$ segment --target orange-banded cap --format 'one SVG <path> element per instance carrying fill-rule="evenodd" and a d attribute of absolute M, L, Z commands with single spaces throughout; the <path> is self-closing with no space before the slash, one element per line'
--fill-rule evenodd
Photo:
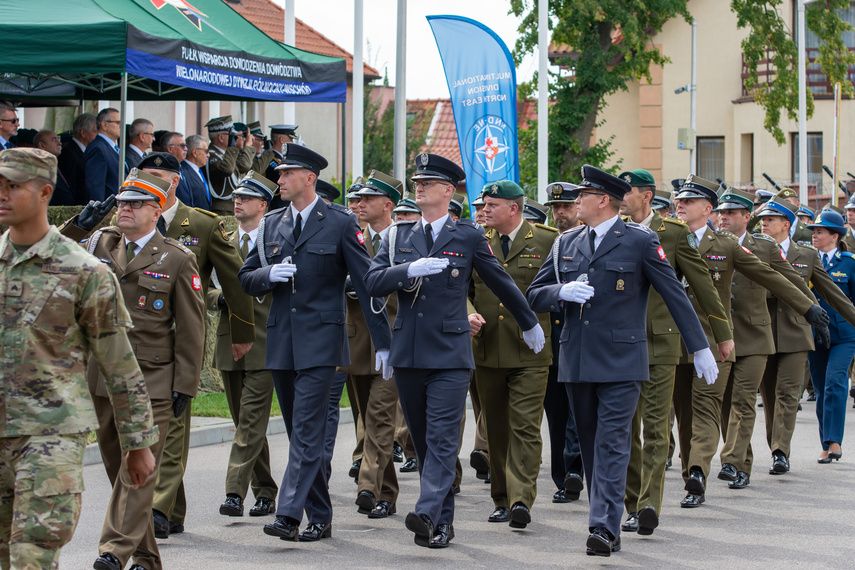
<path fill-rule="evenodd" d="M 170 183 L 155 176 L 135 168 L 133 168 L 124 182 L 122 186 L 121 191 L 116 197 L 116 201 L 132 201 L 137 200 L 152 201 L 157 201 L 160 208 L 164 207 L 167 199 Z"/>

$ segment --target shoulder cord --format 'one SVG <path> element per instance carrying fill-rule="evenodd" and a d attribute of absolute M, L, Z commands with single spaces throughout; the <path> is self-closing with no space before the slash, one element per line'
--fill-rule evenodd
<path fill-rule="evenodd" d="M 223 186 L 223 194 L 218 193 L 211 182 L 210 174 L 208 164 L 210 163 L 206 163 L 206 170 L 208 173 L 209 188 L 212 196 L 218 199 L 225 200 L 229 200 L 232 196 L 232 192 L 230 192 L 226 195 L 227 182 L 231 180 L 232 188 L 236 188 L 239 183 L 239 181 L 233 172 L 228 177 L 224 179 Z M 222 157 L 217 157 L 220 159 L 224 158 L 224 152 Z"/>
<path fill-rule="evenodd" d="M 265 237 L 264 231 L 265 227 L 266 217 L 262 217 L 258 227 L 258 230 L 256 242 L 256 248 L 259 255 L 261 267 L 267 267 L 269 263 L 266 256 Z"/>
<path fill-rule="evenodd" d="M 86 248 L 88 253 L 94 255 L 94 252 L 100 239 L 102 234 L 102 230 L 98 230 L 91 236 L 89 240 Z"/>
<path fill-rule="evenodd" d="M 556 282 L 561 285 L 561 280 L 559 270 L 559 264 L 558 257 L 560 246 L 561 235 L 559 234 L 555 239 L 552 247 L 552 251 L 554 270 L 556 278 Z"/>

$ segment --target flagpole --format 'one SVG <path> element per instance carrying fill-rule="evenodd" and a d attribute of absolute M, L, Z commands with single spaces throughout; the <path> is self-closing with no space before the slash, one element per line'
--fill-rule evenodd
<path fill-rule="evenodd" d="M 539 47 L 538 87 L 538 138 L 537 191 L 538 201 L 543 203 L 547 200 L 546 187 L 549 182 L 548 147 L 548 20 L 548 2 L 542 1 L 538 3 Z"/>
<path fill-rule="evenodd" d="M 394 153 L 393 164 L 394 176 L 403 181 L 406 176 L 406 118 L 407 114 L 406 101 L 406 0 L 398 0 L 397 15 L 397 36 L 396 59 L 394 133 Z"/>
<path fill-rule="evenodd" d="M 354 179 L 363 174 L 363 141 L 364 119 L 364 79 L 363 56 L 363 0 L 354 0 L 354 38 L 353 79 L 352 142 L 352 171 Z"/>
<path fill-rule="evenodd" d="M 284 44 L 296 47 L 295 14 L 295 0 L 285 0 L 284 15 Z M 283 119 L 285 124 L 296 124 L 295 102 L 285 102 L 283 105 Z"/>

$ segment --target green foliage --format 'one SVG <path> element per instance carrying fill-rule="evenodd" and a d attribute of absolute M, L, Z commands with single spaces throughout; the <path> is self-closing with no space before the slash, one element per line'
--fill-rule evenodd
<path fill-rule="evenodd" d="M 393 173 L 394 145 L 394 126 L 395 106 L 391 101 L 381 115 L 379 111 L 380 106 L 372 96 L 372 88 L 366 85 L 364 99 L 364 137 L 363 158 L 366 174 L 373 168 L 385 173 Z M 406 145 L 407 153 L 407 168 L 404 181 L 408 181 L 415 170 L 414 162 L 416 155 L 425 144 L 430 123 L 429 118 L 408 113 L 406 126 L 407 138 Z"/>
<path fill-rule="evenodd" d="M 753 93 L 754 100 L 765 109 L 764 128 L 773 135 L 779 146 L 786 143 L 786 135 L 780 127 L 781 115 L 784 110 L 790 120 L 797 120 L 798 108 L 798 64 L 800 55 L 796 43 L 797 32 L 789 29 L 778 10 L 784 0 L 731 0 L 731 9 L 737 16 L 738 28 L 749 28 L 749 34 L 742 42 L 744 57 L 748 70 L 748 76 L 744 81 L 746 89 Z M 832 85 L 838 82 L 842 84 L 844 94 L 852 95 L 853 88 L 847 77 L 848 67 L 855 62 L 855 57 L 843 43 L 842 32 L 852 29 L 834 10 L 849 7 L 849 0 L 824 0 L 806 7 L 806 26 L 821 39 L 819 62 Z M 768 57 L 775 69 L 775 76 L 765 83 L 760 82 L 758 69 Z M 813 93 L 806 88 L 807 118 L 811 117 L 814 110 Z"/>
<path fill-rule="evenodd" d="M 550 75 L 549 152 L 549 180 L 578 181 L 580 168 L 584 163 L 602 167 L 612 157 L 611 140 L 603 140 L 592 143 L 592 135 L 606 96 L 626 89 L 629 82 L 644 78 L 650 81 L 650 65 L 663 65 L 669 61 L 650 41 L 651 36 L 659 32 L 668 19 L 678 16 L 690 21 L 686 0 L 628 0 L 621 2 L 594 0 L 551 0 L 549 4 L 551 39 L 554 44 L 572 46 L 574 53 L 558 63 L 573 68 L 573 75 Z M 533 53 L 537 46 L 538 34 L 536 0 L 511 0 L 511 13 L 523 17 L 513 55 L 519 63 L 525 54 Z M 525 161 L 529 161 L 532 145 L 536 146 L 536 134 L 520 134 Z M 520 92 L 532 94 L 536 78 Z M 537 127 L 530 126 L 528 132 Z M 528 173 L 530 165 L 524 167 Z"/>

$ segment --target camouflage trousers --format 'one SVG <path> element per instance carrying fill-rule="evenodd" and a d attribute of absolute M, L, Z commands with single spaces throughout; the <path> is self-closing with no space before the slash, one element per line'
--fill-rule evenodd
<path fill-rule="evenodd" d="M 0 569 L 57 569 L 60 549 L 72 539 L 80 514 L 83 488 L 83 458 L 86 442 L 86 434 L 67 434 L 69 435 L 29 436 L 0 438 Z"/>

